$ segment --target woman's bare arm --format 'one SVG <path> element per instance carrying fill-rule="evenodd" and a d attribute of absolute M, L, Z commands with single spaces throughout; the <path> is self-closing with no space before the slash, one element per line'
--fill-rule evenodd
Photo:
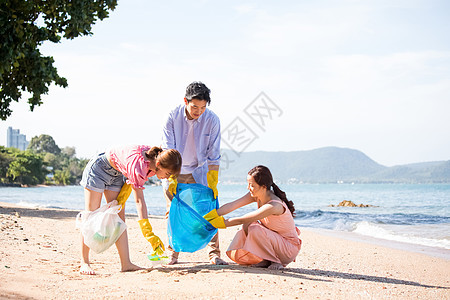
<path fill-rule="evenodd" d="M 251 193 L 247 193 L 247 194 L 240 198 L 232 202 L 223 205 L 218 209 L 217 210 L 218 215 L 221 216 L 225 215 L 241 207 L 249 204 L 256 201 L 254 199 L 250 194 Z"/>
<path fill-rule="evenodd" d="M 148 215 L 146 203 L 144 199 L 144 194 L 142 189 L 137 189 L 133 188 L 133 191 L 136 203 L 136 207 L 138 215 L 140 220 L 143 219 L 148 219 Z"/>
<path fill-rule="evenodd" d="M 279 215 L 283 213 L 284 209 L 283 205 L 277 202 L 273 202 L 265 204 L 256 210 L 246 214 L 240 217 L 236 217 L 227 219 L 225 219 L 225 224 L 227 227 L 234 226 L 246 223 L 250 223 L 264 218 L 271 215 Z"/>

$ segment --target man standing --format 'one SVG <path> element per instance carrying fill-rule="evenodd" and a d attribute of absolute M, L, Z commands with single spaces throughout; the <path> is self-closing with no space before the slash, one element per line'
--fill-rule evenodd
<path fill-rule="evenodd" d="M 176 191 L 177 182 L 184 183 L 198 183 L 209 187 L 213 190 L 215 199 L 218 194 L 217 188 L 219 167 L 220 159 L 220 121 L 216 114 L 205 107 L 211 103 L 210 94 L 210 90 L 201 82 L 193 82 L 186 88 L 186 92 L 183 104 L 171 111 L 163 130 L 163 139 L 162 148 L 177 149 L 182 154 L 182 166 L 180 174 L 177 179 L 171 178 L 165 186 L 164 192 L 167 202 L 167 214 L 168 214 L 173 196 Z M 228 264 L 220 258 L 219 239 L 217 233 L 208 245 L 209 251 L 209 259 L 212 264 L 221 265 Z M 169 245 L 168 250 L 172 252 L 170 264 L 177 264 L 179 253 L 174 251 Z"/>

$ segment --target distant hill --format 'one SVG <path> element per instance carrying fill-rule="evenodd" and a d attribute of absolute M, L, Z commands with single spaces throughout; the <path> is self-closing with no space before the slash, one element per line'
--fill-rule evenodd
<path fill-rule="evenodd" d="M 437 162 L 419 163 L 396 166 L 388 168 L 385 170 L 371 176 L 371 181 L 378 182 L 407 183 L 450 183 L 450 161 L 439 161 Z"/>
<path fill-rule="evenodd" d="M 367 183 L 429 183 L 450 182 L 450 161 L 411 164 L 407 165 L 388 167 L 379 164 L 360 151 L 351 149 L 334 147 L 327 147 L 305 151 L 281 152 L 267 152 L 261 151 L 240 153 L 239 155 L 230 150 L 222 149 L 222 156 L 220 180 L 224 182 L 245 182 L 248 170 L 260 163 L 270 168 L 276 180 L 285 183 L 331 183 L 344 182 Z"/>

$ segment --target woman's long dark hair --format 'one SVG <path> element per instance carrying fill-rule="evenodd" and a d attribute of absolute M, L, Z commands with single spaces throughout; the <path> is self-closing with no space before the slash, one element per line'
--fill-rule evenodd
<path fill-rule="evenodd" d="M 259 165 L 249 170 L 248 175 L 252 176 L 257 184 L 265 187 L 269 190 L 272 188 L 275 195 L 281 199 L 287 206 L 293 216 L 294 216 L 295 208 L 293 202 L 288 200 L 284 191 L 283 191 L 273 182 L 273 178 L 271 172 L 266 166 Z"/>

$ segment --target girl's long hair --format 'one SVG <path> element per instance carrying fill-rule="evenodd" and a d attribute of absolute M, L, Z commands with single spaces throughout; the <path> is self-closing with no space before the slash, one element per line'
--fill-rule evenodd
<path fill-rule="evenodd" d="M 280 189 L 273 181 L 272 175 L 270 171 L 266 166 L 259 165 L 249 170 L 248 175 L 252 176 L 257 184 L 264 187 L 269 190 L 272 188 L 274 194 L 282 200 L 287 206 L 293 217 L 295 210 L 294 203 L 287 199 L 285 192 Z"/>

